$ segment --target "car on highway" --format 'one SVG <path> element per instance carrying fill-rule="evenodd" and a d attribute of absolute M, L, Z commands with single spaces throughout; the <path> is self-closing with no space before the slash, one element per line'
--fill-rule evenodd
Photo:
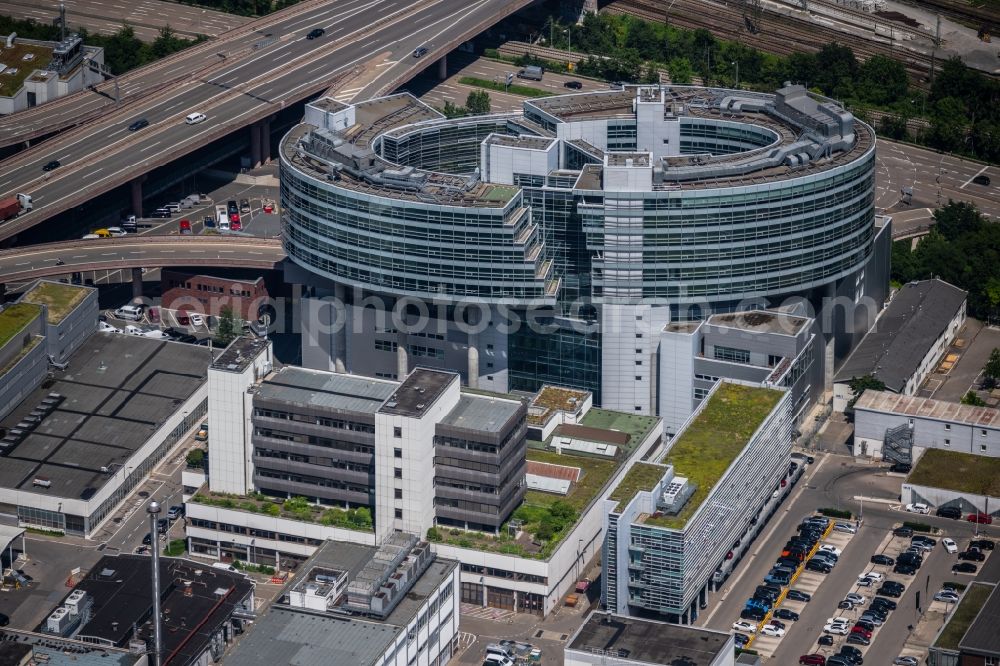
<path fill-rule="evenodd" d="M 786 595 L 786 599 L 804 602 L 809 602 L 811 599 L 811 595 L 807 593 L 794 589 L 790 589 Z"/>
<path fill-rule="evenodd" d="M 180 234 L 185 235 L 189 235 L 193 234 L 190 220 L 185 218 L 178 221 L 178 230 Z"/>
<path fill-rule="evenodd" d="M 106 230 L 111 237 L 123 237 L 127 235 L 127 231 L 121 227 L 114 226 L 106 228 Z"/>
<path fill-rule="evenodd" d="M 922 514 L 928 514 L 930 510 L 929 506 L 925 504 L 921 503 L 910 503 L 906 505 L 905 510 L 908 512 Z"/>
<path fill-rule="evenodd" d="M 185 117 L 185 123 L 190 125 L 202 123 L 207 117 L 204 113 L 198 112 L 192 112 Z"/>
<path fill-rule="evenodd" d="M 192 326 L 196 327 L 200 327 L 204 325 L 205 321 L 202 315 L 197 313 L 192 313 L 190 316 L 190 321 Z"/>
<path fill-rule="evenodd" d="M 420 46 L 415 49 L 413 53 L 413 58 L 420 58 L 427 54 L 429 50 L 425 46 Z"/>
<path fill-rule="evenodd" d="M 774 612 L 774 616 L 783 620 L 794 621 L 799 621 L 799 614 L 789 609 L 779 608 Z"/>
<path fill-rule="evenodd" d="M 943 590 L 936 593 L 933 598 L 934 601 L 940 601 L 948 603 L 957 603 L 961 597 L 956 592 L 949 590 Z"/>
<path fill-rule="evenodd" d="M 947 538 L 942 539 L 942 544 L 948 554 L 954 554 L 958 552 L 958 548 L 956 543 L 953 539 Z"/>
<path fill-rule="evenodd" d="M 325 34 L 325 29 L 321 28 L 313 28 L 306 36 L 306 40 L 313 40 L 319 38 Z"/>
<path fill-rule="evenodd" d="M 563 86 L 569 89 L 580 90 L 583 86 L 581 82 L 575 80 L 572 80 L 564 82 Z"/>
<path fill-rule="evenodd" d="M 749 633 L 751 634 L 756 633 L 756 625 L 746 621 L 741 620 L 733 623 L 732 628 L 735 631 Z"/>
<path fill-rule="evenodd" d="M 908 656 L 899 656 L 892 662 L 894 666 L 919 666 L 919 661 L 916 657 Z"/>
<path fill-rule="evenodd" d="M 800 665 L 817 666 L 825 666 L 826 662 L 826 657 L 818 653 L 809 654 L 800 656 L 798 662 Z"/>
<path fill-rule="evenodd" d="M 989 186 L 991 182 L 990 177 L 982 174 L 976 176 L 972 179 L 972 183 L 979 185 L 985 186 Z"/>
<path fill-rule="evenodd" d="M 249 200 L 244 198 L 240 200 L 240 213 L 247 214 L 251 212 L 251 206 Z"/>
<path fill-rule="evenodd" d="M 146 118 L 139 118 L 133 122 L 128 126 L 128 130 L 132 132 L 137 131 L 144 128 L 150 124 Z"/>
<path fill-rule="evenodd" d="M 42 167 L 43 172 L 49 172 L 58 168 L 62 165 L 59 160 L 51 160 Z"/>
<path fill-rule="evenodd" d="M 870 563 L 878 565 L 892 566 L 895 562 L 894 558 L 885 555 L 879 554 L 871 556 Z"/>
<path fill-rule="evenodd" d="M 992 524 L 993 518 L 991 515 L 983 513 L 974 513 L 969 515 L 966 519 L 969 522 L 983 524 Z"/>
<path fill-rule="evenodd" d="M 172 211 L 166 208 L 156 208 L 150 215 L 151 218 L 168 218 L 172 217 L 173 213 Z"/>
<path fill-rule="evenodd" d="M 760 630 L 761 635 L 780 638 L 784 636 L 786 631 L 784 628 L 779 627 L 769 624 L 762 627 L 761 632 Z"/>
<path fill-rule="evenodd" d="M 274 211 L 274 204 L 267 202 L 268 203 L 264 203 L 262 209 L 265 214 L 272 214 Z"/>
<path fill-rule="evenodd" d="M 971 548 L 958 554 L 958 559 L 962 560 L 982 562 L 986 559 L 986 555 L 977 549 Z"/>

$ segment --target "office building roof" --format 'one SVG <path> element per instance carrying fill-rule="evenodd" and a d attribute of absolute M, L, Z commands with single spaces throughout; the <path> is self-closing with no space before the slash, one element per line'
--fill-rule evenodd
<path fill-rule="evenodd" d="M 425 368 L 417 368 L 410 373 L 379 410 L 380 413 L 410 417 L 418 417 L 440 397 L 451 383 L 458 381 L 458 374 Z"/>
<path fill-rule="evenodd" d="M 802 317 L 779 312 L 757 310 L 753 311 L 712 315 L 708 320 L 711 325 L 732 328 L 755 333 L 776 333 L 795 336 L 810 319 Z"/>
<path fill-rule="evenodd" d="M 439 422 L 444 425 L 482 432 L 498 433 L 504 430 L 505 426 L 521 412 L 523 408 L 522 402 L 464 393 L 460 396 L 457 405 Z"/>
<path fill-rule="evenodd" d="M 987 407 L 978 407 L 914 396 L 907 396 L 887 391 L 876 391 L 869 389 L 864 392 L 855 404 L 855 409 L 876 411 L 938 420 L 951 423 L 959 423 L 979 427 L 1000 427 L 1000 410 Z"/>
<path fill-rule="evenodd" d="M 160 561 L 161 589 L 161 612 L 163 631 L 164 666 L 184 666 L 199 656 L 210 644 L 214 633 L 253 592 L 253 582 L 243 575 L 189 560 L 162 557 Z M 74 588 L 88 592 L 93 601 L 91 619 L 79 628 L 78 636 L 81 640 L 106 641 L 118 646 L 126 645 L 134 636 L 133 628 L 145 638 L 151 635 L 152 589 L 150 557 L 138 555 L 104 556 Z"/>
<path fill-rule="evenodd" d="M 997 630 L 1000 625 L 1000 595 L 994 585 L 992 592 L 959 642 L 959 648 L 963 651 L 969 651 L 992 656 L 1000 656 L 1000 634 Z"/>
<path fill-rule="evenodd" d="M 67 369 L 57 373 L 54 380 L 31 393 L 0 424 L 8 430 L 13 429 L 55 393 L 62 398 L 5 458 L 0 466 L 0 487 L 65 498 L 88 499 L 101 488 L 113 472 L 126 465 L 131 457 L 204 382 L 211 357 L 207 348 L 128 335 L 94 333 L 68 359 Z M 37 478 L 46 478 L 51 485 L 46 487 L 35 484 Z"/>
<path fill-rule="evenodd" d="M 905 284 L 836 374 L 835 382 L 847 382 L 854 378 L 871 374 L 884 383 L 889 390 L 899 393 L 905 388 L 907 382 L 917 371 L 923 360 L 964 304 L 967 292 L 938 279 Z"/>
<path fill-rule="evenodd" d="M 146 663 L 145 655 L 135 654 L 123 649 L 110 648 L 47 635 L 43 635 L 11 629 L 2 629 L 0 633 L 0 666 L 23 666 L 26 655 L 33 655 L 35 659 L 28 664 L 45 664 L 45 666 L 132 666 L 139 663 Z"/>
<path fill-rule="evenodd" d="M 30 303 L 46 306 L 48 311 L 47 319 L 50 324 L 58 324 L 90 293 L 95 290 L 89 287 L 70 285 L 48 280 L 39 280 L 18 300 L 23 303 Z"/>
<path fill-rule="evenodd" d="M 41 314 L 41 308 L 35 304 L 25 303 L 13 303 L 5 306 L 0 312 L 0 346 L 5 345 L 10 339 Z"/>
<path fill-rule="evenodd" d="M 258 389 L 258 395 L 264 398 L 293 404 L 369 414 L 374 414 L 400 384 L 396 382 L 354 375 L 340 374 L 289 366 L 283 368 L 263 382 Z"/>
<path fill-rule="evenodd" d="M 996 586 L 982 583 L 973 582 L 963 593 L 959 601 L 934 641 L 932 647 L 947 650 L 957 650 L 967 633 L 982 611 L 991 597 L 997 597 Z M 993 625 L 994 634 L 997 625 Z"/>
<path fill-rule="evenodd" d="M 214 370 L 242 373 L 259 355 L 265 351 L 269 343 L 269 339 L 265 337 L 259 337 L 251 335 L 236 337 L 222 353 L 217 356 L 212 365 Z"/>
<path fill-rule="evenodd" d="M 595 612 L 590 615 L 571 640 L 566 649 L 584 653 L 609 656 L 618 661 L 669 666 L 680 664 L 687 666 L 710 666 L 724 650 L 732 650 L 730 633 L 688 626 L 678 625 L 599 612 Z"/>
<path fill-rule="evenodd" d="M 330 664 L 350 664 L 354 666 L 366 666 L 377 663 L 388 648 L 434 593 L 454 572 L 458 562 L 438 558 L 434 560 L 408 591 L 403 599 L 384 620 L 367 617 L 295 608 L 277 602 L 256 621 L 228 658 L 232 663 L 248 666 L 270 666 L 287 663 L 297 666 L 326 666 Z M 327 540 L 299 570 L 296 579 L 309 579 L 312 569 L 345 571 L 349 580 L 353 580 L 373 562 L 377 548 Z"/>

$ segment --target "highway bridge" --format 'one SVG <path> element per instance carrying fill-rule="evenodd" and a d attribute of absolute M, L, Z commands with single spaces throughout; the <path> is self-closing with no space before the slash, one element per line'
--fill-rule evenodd
<path fill-rule="evenodd" d="M 171 82 L 150 90 L 149 74 L 128 83 L 146 91 L 120 107 L 102 104 L 101 111 L 76 127 L 0 162 L 0 193 L 26 192 L 33 195 L 35 210 L 0 226 L 1 241 L 117 187 L 133 183 L 133 209 L 141 206 L 141 175 L 179 159 L 214 141 L 250 126 L 249 138 L 254 161 L 267 157 L 270 118 L 287 106 L 307 99 L 335 85 L 354 87 L 361 98 L 392 90 L 466 40 L 528 4 L 530 0 L 425 0 L 406 4 L 398 0 L 352 0 L 307 2 L 292 8 L 226 33 L 216 41 L 233 51 L 239 43 L 245 51 L 238 57 L 205 54 L 202 44 L 166 60 L 154 75 Z M 45 117 L 32 116 L 31 121 L 50 128 L 50 120 L 74 112 L 85 115 L 92 112 L 85 103 L 95 95 L 84 93 L 56 102 Z M 184 117 L 195 110 L 207 114 L 207 121 L 193 125 L 185 124 Z M 131 133 L 126 127 L 139 116 L 148 119 L 150 127 Z M 320 39 L 307 40 L 304 35 L 317 26 L 327 31 Z M 431 52 L 419 59 L 412 57 L 413 48 L 426 44 Z M 57 159 L 62 165 L 54 171 L 42 172 L 42 165 Z M 0 137 L 12 129 L 0 123 Z M 67 109 L 75 98 L 80 106 Z M 234 44 L 234 33 L 242 35 Z"/>
<path fill-rule="evenodd" d="M 17 284 L 39 278 L 61 276 L 76 272 L 137 269 L 151 269 L 169 266 L 274 269 L 286 258 L 280 240 L 216 235 L 203 236 L 132 236 L 109 239 L 78 240 L 43 244 L 0 251 L 0 284 Z"/>

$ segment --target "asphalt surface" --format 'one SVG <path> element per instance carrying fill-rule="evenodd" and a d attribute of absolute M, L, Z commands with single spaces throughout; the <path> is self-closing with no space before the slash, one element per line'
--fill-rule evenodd
<path fill-rule="evenodd" d="M 32 246 L 28 248 L 0 252 L 0 282 L 20 282 L 31 278 L 64 275 L 76 271 L 111 270 L 134 268 L 155 268 L 163 266 L 219 266 L 272 269 L 285 255 L 279 240 L 236 237 L 210 236 L 145 237 L 130 236 L 116 239 L 94 239 Z"/>
<path fill-rule="evenodd" d="M 199 34 L 213 36 L 249 22 L 249 18 L 212 10 L 159 0 L 60 0 L 66 7 L 67 23 L 70 29 L 84 28 L 91 33 L 109 35 L 115 33 L 126 23 L 133 28 L 138 38 L 148 42 L 157 37 L 161 28 L 169 26 L 174 33 L 186 37 L 193 37 Z M 29 0 L 1 0 L 0 13 L 14 18 L 48 24 L 58 18 L 60 2 Z"/>
<path fill-rule="evenodd" d="M 709 596 L 709 607 L 698 620 L 699 625 L 729 631 L 745 602 L 769 570 L 784 544 L 803 517 L 822 507 L 835 506 L 863 514 L 860 531 L 845 545 L 838 564 L 829 575 L 809 574 L 795 584 L 813 595 L 809 604 L 789 603 L 788 607 L 801 613 L 799 622 L 786 622 L 789 630 L 773 651 L 773 664 L 795 664 L 801 655 L 818 651 L 817 641 L 826 619 L 835 615 L 853 618 L 860 614 L 837 611 L 837 604 L 849 592 L 859 591 L 855 586 L 857 576 L 874 568 L 868 561 L 875 552 L 884 552 L 894 557 L 904 540 L 888 538 L 893 527 L 914 516 L 898 511 L 898 497 L 903 476 L 886 474 L 884 469 L 856 463 L 847 456 L 818 453 L 816 463 L 809 468 L 759 539 L 719 592 Z M 902 598 L 896 600 L 899 607 L 875 635 L 871 646 L 866 648 L 865 663 L 888 664 L 903 652 L 909 633 L 908 626 L 917 624 L 916 591 L 920 590 L 924 609 L 945 580 L 957 580 L 967 584 L 972 579 L 969 575 L 952 574 L 950 568 L 957 558 L 947 554 L 939 544 L 926 558 L 915 578 L 886 572 L 886 578 L 902 582 L 908 587 Z M 970 523 L 922 515 L 919 520 L 941 528 L 944 533 L 934 535 L 939 541 L 944 536 L 952 536 L 963 549 L 975 529 Z M 995 538 L 1000 537 L 1000 529 L 990 526 L 980 530 Z M 859 590 L 870 599 L 875 589 Z M 761 641 L 772 648 L 775 641 Z M 857 497 L 865 497 L 863 508 Z"/>

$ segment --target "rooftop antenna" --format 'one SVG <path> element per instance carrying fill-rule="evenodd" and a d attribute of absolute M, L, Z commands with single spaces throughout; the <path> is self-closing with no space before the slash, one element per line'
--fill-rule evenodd
<path fill-rule="evenodd" d="M 66 9 L 64 3 L 60 3 L 60 42 L 65 41 L 66 37 Z"/>

